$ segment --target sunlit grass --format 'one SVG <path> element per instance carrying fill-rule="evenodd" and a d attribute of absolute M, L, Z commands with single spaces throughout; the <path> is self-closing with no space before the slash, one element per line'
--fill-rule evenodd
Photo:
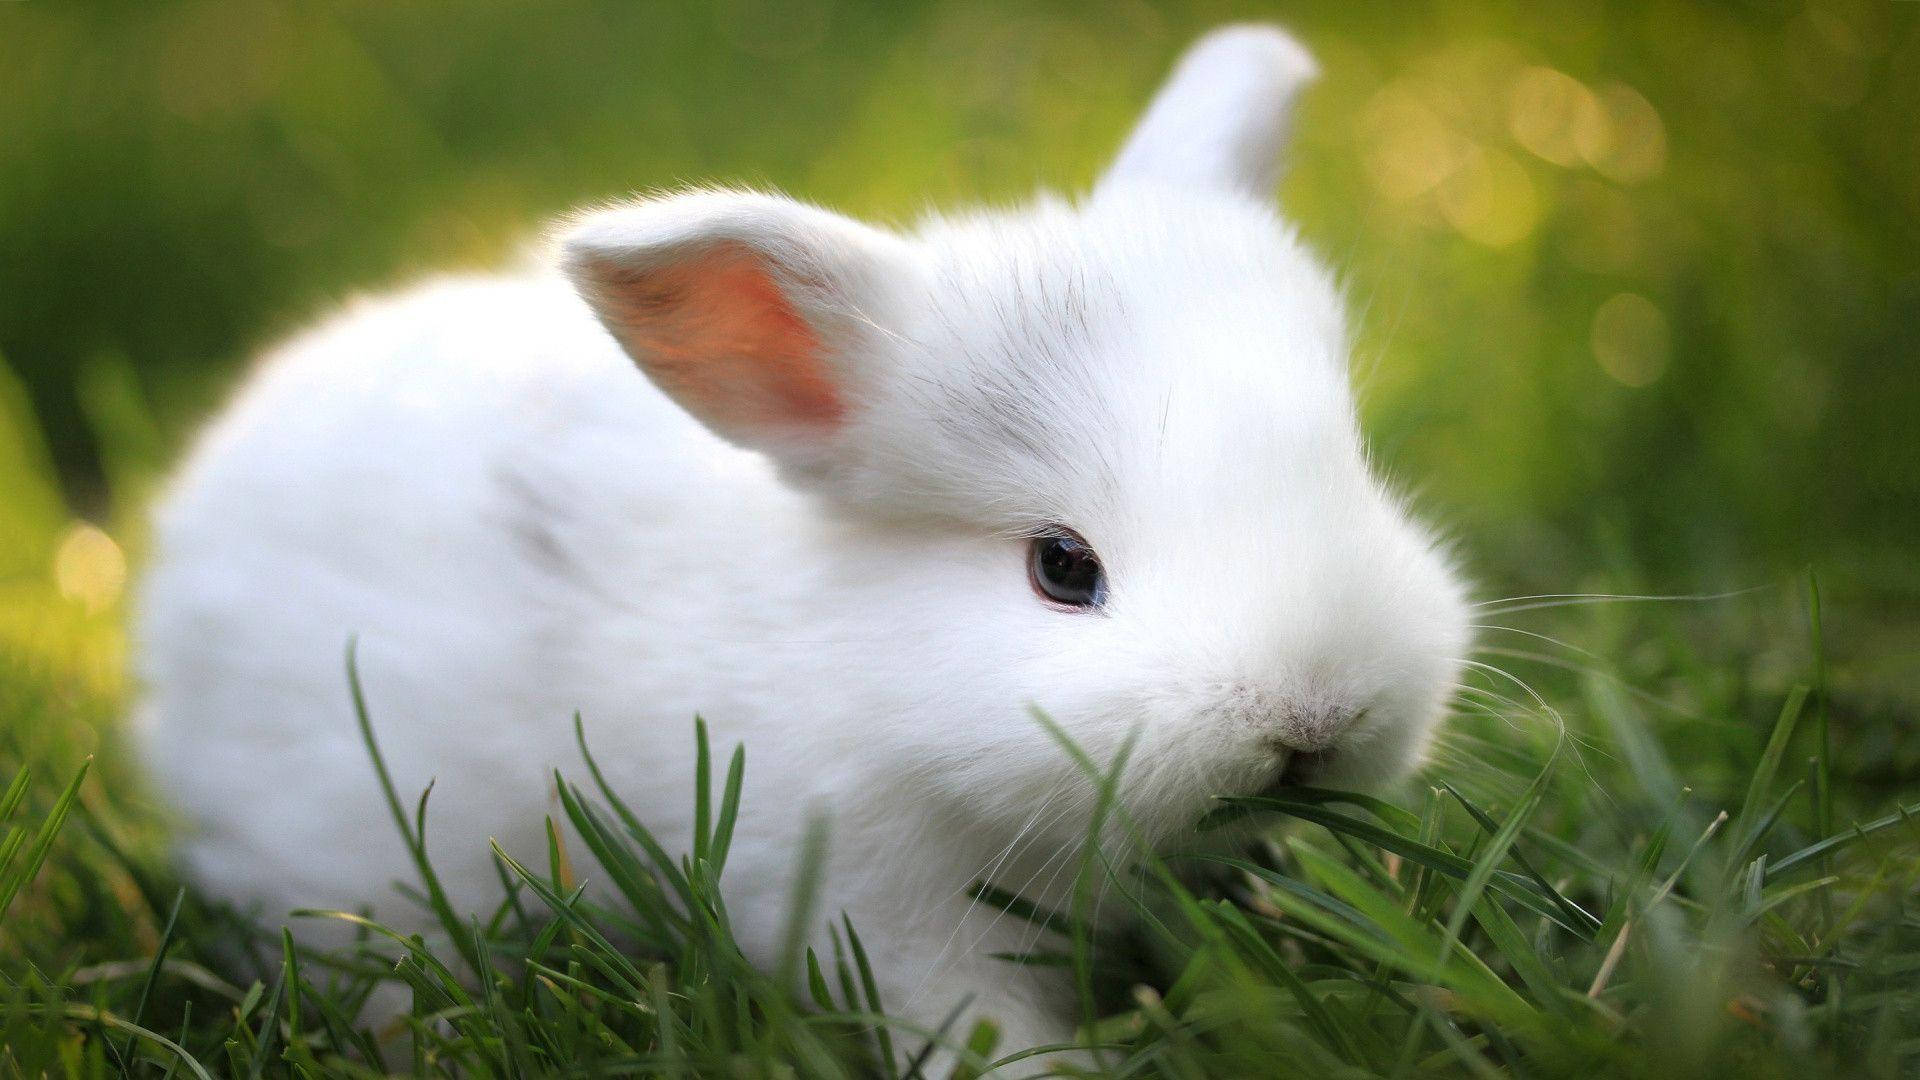
<path fill-rule="evenodd" d="M 1296 789 L 1222 801 L 1201 827 L 1251 815 L 1273 826 L 1243 852 L 1125 851 L 1126 819 L 1105 799 L 1097 812 L 1121 847 L 1081 858 L 1072 907 L 1048 913 L 989 887 L 977 895 L 1037 924 L 1035 950 L 1013 962 L 1070 964 L 1083 998 L 1083 1056 L 1054 1065 L 1118 1076 L 1896 1077 L 1920 1066 L 1919 827 L 1904 816 L 1916 792 L 1855 741 L 1900 717 L 1828 683 L 1824 627 L 1810 582 L 1660 602 L 1613 596 L 1525 597 L 1478 608 L 1481 642 L 1430 768 L 1388 797 Z M 579 762 L 555 775 L 560 810 L 542 866 L 498 858 L 503 900 L 487 912 L 452 908 L 417 840 L 433 819 L 427 793 L 386 790 L 392 817 L 416 857 L 407 895 L 431 912 L 435 934 L 413 939 L 340 911 L 304 916 L 357 923 L 358 945 L 328 955 L 202 902 L 168 868 L 166 812 L 144 796 L 123 739 L 122 594 L 106 595 L 129 560 L 114 532 L 66 516 L 26 422 L 12 431 L 9 572 L 0 619 L 0 939 L 0 1067 L 18 1075 L 363 1075 L 375 1073 L 906 1076 L 917 1061 L 1041 1068 L 986 1029 L 927 1031 L 891 1018 L 863 969 L 857 926 L 840 923 L 832 956 L 806 953 L 800 928 L 833 918 L 798 890 L 788 960 L 770 973 L 745 963 L 725 917 L 726 858 L 751 749 L 699 747 L 700 801 L 692 837 L 653 836 L 592 769 L 586 716 Z M 398 1021 L 374 1031 L 356 1016 L 373 994 L 404 1003 Z M 1108 790 L 1123 762 L 1080 758 L 1089 782 Z M 1093 903 L 1132 912 L 1124 930 L 1093 929 Z M 379 717 L 360 714 L 375 769 Z"/>
<path fill-rule="evenodd" d="M 1071 909 L 1046 913 L 992 888 L 979 894 L 1044 928 L 1028 962 L 1071 964 L 1086 999 L 1082 1057 L 1055 1066 L 1117 1076 L 1901 1076 L 1920 1063 L 1919 825 L 1899 805 L 1823 830 L 1831 781 L 1818 665 L 1783 695 L 1730 685 L 1708 666 L 1669 669 L 1647 690 L 1566 646 L 1542 646 L 1559 663 L 1479 668 L 1434 767 L 1395 799 L 1300 788 L 1222 800 L 1202 829 L 1254 814 L 1275 827 L 1239 854 L 1128 851 L 1125 816 L 1105 797 L 1088 828 L 1119 839 L 1083 858 Z M 77 720 L 107 703 L 75 701 L 57 676 L 14 669 L 5 678 L 4 758 L 28 757 L 0 801 L 0 1063 L 22 1075 L 362 1075 L 368 1073 L 906 1076 L 935 1044 L 964 1071 L 1002 1061 L 1013 1075 L 1039 1066 L 985 1028 L 929 1031 L 890 1018 L 865 971 L 857 926 L 840 924 L 834 956 L 805 952 L 800 927 L 830 916 L 797 891 L 789 959 L 772 973 L 752 967 L 734 944 L 725 909 L 725 867 L 751 747 L 719 753 L 698 730 L 696 829 L 687 839 L 652 835 L 592 765 L 589 718 L 581 724 L 580 763 L 555 775 L 560 809 L 544 865 L 520 865 L 496 850 L 503 898 L 491 911 L 456 911 L 439 888 L 419 838 L 433 818 L 430 797 L 382 785 L 416 865 L 408 893 L 434 916 L 435 934 L 410 938 L 348 912 L 307 913 L 360 926 L 357 945 L 328 955 L 209 907 L 174 882 L 160 854 L 160 830 L 123 766 L 88 775 Z M 1651 722 L 1628 702 L 1680 708 L 1662 696 L 1693 685 L 1707 709 L 1723 700 L 1764 702 L 1772 719 L 1723 714 L 1723 759 L 1686 761 L 1667 750 L 1687 722 Z M 386 1031 L 357 1024 L 358 1005 L 378 991 L 411 1003 Z M 1094 762 L 1061 740 L 1094 785 L 1109 793 L 1126 761 Z M 1605 608 L 1550 609 L 1557 639 Z M 1124 933 L 1089 919 L 1094 902 L 1133 911 Z M 360 710 L 373 769 L 379 721 Z M 1775 589 L 1748 603 L 1801 603 Z"/>
<path fill-rule="evenodd" d="M 1681 604 L 1520 602 L 1481 609 L 1480 648 L 1430 769 L 1384 800 L 1299 790 L 1221 804 L 1273 827 L 1243 853 L 1160 852 L 1131 869 L 1088 858 L 1072 909 L 1045 913 L 987 888 L 979 896 L 1051 926 L 1028 961 L 1073 965 L 1101 1072 L 1133 1076 L 1896 1077 L 1920 1071 L 1920 830 L 1899 809 L 1920 797 L 1914 670 L 1913 274 L 1920 171 L 1912 4 L 1382 7 L 1304 0 L 1271 12 L 1314 46 L 1326 71 L 1301 113 L 1282 203 L 1352 292 L 1368 428 L 1385 468 L 1422 486 L 1488 580 L 1517 591 L 1716 592 L 1776 580 L 1813 561 L 1836 596 L 1825 622 L 1802 580 Z M 608 5 L 307 6 L 212 0 L 133 14 L 116 7 L 0 2 L 0 241 L 0 364 L 0 1071 L 12 1075 L 361 1075 L 380 1069 L 486 1076 L 631 1070 L 662 1075 L 899 1075 L 933 1034 L 885 1020 L 846 925 L 834 956 L 794 950 L 771 974 L 743 964 L 724 918 L 733 747 L 708 747 L 703 822 L 690 837 L 651 836 L 581 760 L 561 770 L 555 847 L 541 866 L 501 863 L 503 903 L 471 913 L 437 900 L 424 859 L 409 884 L 439 929 L 417 944 L 365 926 L 360 947 L 324 957 L 202 902 L 169 869 L 167 815 L 146 796 L 122 732 L 132 699 L 122 626 L 139 577 L 142 511 L 157 474 L 250 351 L 353 290 L 435 267 L 496 263 L 550 212 L 638 187 L 700 179 L 765 182 L 879 220 L 1089 180 L 1182 43 L 1223 16 L 1217 4 L 1045 5 L 945 0 L 900 5 L 732 4 L 708 23 Z M 375 991 L 409 1002 L 398 1041 L 353 1019 Z M 947 1030 L 972 1065 L 1019 1052 L 983 1032 Z M 1094 933 L 1085 908 L 1095 898 L 1136 911 L 1126 934 Z M 390 791 L 396 828 L 419 833 L 422 792 Z M 1110 785 L 1115 762 L 1082 761 L 1091 782 Z"/>

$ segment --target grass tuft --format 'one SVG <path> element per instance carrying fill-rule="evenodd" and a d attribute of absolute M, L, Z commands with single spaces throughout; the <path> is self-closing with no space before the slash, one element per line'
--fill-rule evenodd
<path fill-rule="evenodd" d="M 1037 718 L 1098 792 L 1071 904 L 1054 911 L 982 881 L 973 896 L 1035 925 L 1036 947 L 1005 962 L 1068 966 L 1082 998 L 1084 1056 L 1065 1064 L 1042 1048 L 1001 1046 L 990 1022 L 962 1030 L 958 1011 L 931 1030 L 887 1015 L 858 926 L 816 904 L 826 825 L 808 830 L 783 962 L 771 973 L 749 965 L 733 937 L 723 876 L 742 808 L 745 747 L 721 757 L 696 719 L 693 833 L 682 846 L 655 835 L 607 782 L 576 716 L 579 768 L 554 773 L 559 809 L 542 866 L 527 866 L 495 847 L 501 898 L 489 911 L 458 911 L 425 856 L 431 788 L 408 798 L 388 777 L 350 648 L 345 666 L 369 760 L 416 871 L 404 894 L 431 916 L 432 935 L 410 934 L 356 912 L 304 912 L 354 929 L 352 945 L 316 951 L 283 927 L 256 926 L 172 881 L 158 817 L 140 802 L 109 738 L 105 770 L 43 723 L 73 699 L 39 677 L 9 668 L 0 684 L 14 710 L 0 748 L 17 760 L 0 805 L 0 1068 L 13 1075 L 361 1077 L 399 1072 L 496 1078 L 571 1075 L 909 1077 L 948 1061 L 960 1076 L 1058 1069 L 1099 1076 L 1584 1077 L 1899 1077 L 1920 1068 L 1920 801 L 1867 802 L 1845 784 L 1850 763 L 1824 717 L 1836 696 L 1815 647 L 1807 683 L 1768 692 L 1687 656 L 1635 683 L 1582 662 L 1481 672 L 1424 782 L 1395 797 L 1300 787 L 1225 798 L 1197 825 L 1256 837 L 1240 851 L 1146 852 L 1115 793 L 1128 756 L 1096 762 L 1044 716 Z M 371 996 L 410 1003 L 388 1030 L 371 1030 L 357 1016 Z M 830 955 L 806 947 L 807 927 L 834 922 Z M 1646 704 L 1691 700 L 1667 720 Z M 1102 915 L 1116 904 L 1132 914 L 1119 929 Z"/>

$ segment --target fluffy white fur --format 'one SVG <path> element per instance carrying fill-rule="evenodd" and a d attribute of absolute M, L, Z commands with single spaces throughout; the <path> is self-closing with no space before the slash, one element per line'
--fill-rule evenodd
<path fill-rule="evenodd" d="M 1363 784 L 1403 775 L 1420 757 L 1467 642 L 1461 589 L 1436 547 L 1370 475 L 1349 396 L 1342 308 L 1332 283 L 1267 201 L 1288 106 L 1312 64 L 1283 33 L 1251 27 L 1218 31 L 1194 49 L 1092 197 L 929 220 L 909 235 L 888 234 L 777 196 L 716 191 L 668 195 L 579 216 L 547 270 L 444 280 L 354 305 L 274 353 L 202 439 L 161 505 L 138 629 L 146 759 L 188 825 L 182 856 L 203 887 L 274 915 L 296 906 L 372 907 L 390 919 L 415 917 L 389 884 L 409 872 L 353 723 L 341 656 L 355 634 L 367 699 L 402 790 L 434 786 L 429 847 L 459 906 L 486 909 L 497 889 L 486 838 L 537 859 L 554 767 L 578 773 L 571 718 L 578 711 L 612 783 L 663 836 L 689 831 L 693 714 L 749 750 L 744 812 L 728 869 L 729 909 L 752 956 L 772 960 L 806 816 L 829 814 L 832 841 L 822 912 L 850 914 L 871 949 L 885 997 L 909 1016 L 934 1022 L 968 993 L 1015 1046 L 1071 1038 L 1071 994 L 1054 973 L 989 958 L 1030 943 L 1032 928 L 965 898 L 978 877 L 1057 903 L 1090 806 L 1089 787 L 1028 712 L 1040 706 L 1100 760 L 1139 732 L 1123 800 L 1154 837 L 1178 840 L 1216 795 L 1270 784 L 1295 752 L 1319 752 L 1322 783 Z M 1105 610 L 1065 613 L 1035 598 L 1024 539 L 1052 524 L 1071 526 L 1101 555 L 1112 587 Z M 716 266 L 775 286 L 763 295 L 703 279 Z M 783 408 L 824 386 L 837 407 Z M 703 341 L 728 365 L 708 380 Z"/>

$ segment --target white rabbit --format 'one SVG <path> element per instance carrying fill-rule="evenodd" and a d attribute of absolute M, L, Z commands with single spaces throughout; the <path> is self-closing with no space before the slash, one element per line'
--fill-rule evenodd
<path fill-rule="evenodd" d="M 749 751 L 742 816 L 727 871 L 728 905 L 750 957 L 773 961 L 807 813 L 828 814 L 832 836 L 820 911 L 854 919 L 893 1009 L 931 1024 L 968 994 L 1011 1048 L 1073 1037 L 1074 997 L 1058 973 L 990 957 L 1031 943 L 1033 927 L 966 897 L 976 878 L 1058 905 L 1093 801 L 1092 788 L 1030 712 L 1038 706 L 1101 762 L 1138 734 L 1121 800 L 1151 838 L 1181 840 L 1217 794 L 1255 791 L 1285 776 L 1347 786 L 1400 777 L 1421 758 L 1468 643 L 1463 591 L 1443 552 L 1370 473 L 1350 398 L 1342 305 L 1334 285 L 1270 204 L 1291 103 L 1314 69 L 1303 48 L 1277 29 L 1241 25 L 1206 36 L 1183 61 L 1109 171 L 1085 199 L 934 218 L 894 234 L 779 196 L 712 189 L 651 197 L 577 215 L 542 268 L 512 275 L 445 279 L 353 306 L 274 353 L 202 439 L 161 505 L 138 627 L 146 760 L 188 825 L 182 857 L 204 889 L 268 911 L 333 906 L 413 918 L 390 884 L 410 871 L 355 726 L 341 656 L 351 636 L 385 756 L 403 794 L 435 784 L 428 843 L 457 907 L 489 910 L 498 889 L 486 839 L 539 859 L 555 767 L 577 775 L 576 710 L 611 783 L 661 836 L 685 837 L 691 821 L 692 716 Z"/>

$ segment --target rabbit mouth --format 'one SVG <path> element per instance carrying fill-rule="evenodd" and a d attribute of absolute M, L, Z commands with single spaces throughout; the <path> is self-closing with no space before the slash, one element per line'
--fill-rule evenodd
<path fill-rule="evenodd" d="M 1323 783 L 1334 770 L 1336 753 L 1331 750 L 1307 751 L 1291 747 L 1276 739 L 1262 740 L 1262 747 L 1269 755 L 1264 762 L 1238 771 L 1238 776 L 1222 778 L 1226 790 L 1239 794 L 1288 798 L 1293 790 Z"/>
<path fill-rule="evenodd" d="M 1305 751 L 1284 746 L 1276 743 L 1272 745 L 1280 761 L 1279 767 L 1268 787 L 1272 789 L 1312 786 L 1328 775 L 1335 763 L 1336 753 L 1331 750 Z"/>
<path fill-rule="evenodd" d="M 1289 759 L 1280 776 L 1280 783 L 1291 786 L 1306 786 L 1314 784 L 1327 775 L 1334 765 L 1336 754 L 1330 750 L 1295 752 Z"/>

